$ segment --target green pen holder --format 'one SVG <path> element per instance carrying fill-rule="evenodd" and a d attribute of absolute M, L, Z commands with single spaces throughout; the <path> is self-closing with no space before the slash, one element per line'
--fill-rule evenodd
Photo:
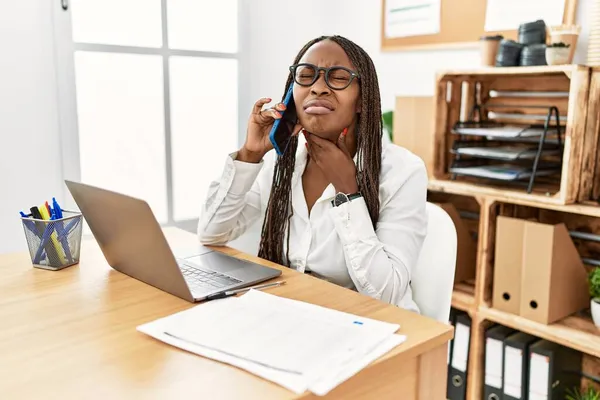
<path fill-rule="evenodd" d="M 82 214 L 78 212 L 63 210 L 63 218 L 52 220 L 45 220 L 26 217 L 21 218 L 33 266 L 37 268 L 56 271 L 70 266 L 79 263 L 80 251 L 82 235 Z"/>

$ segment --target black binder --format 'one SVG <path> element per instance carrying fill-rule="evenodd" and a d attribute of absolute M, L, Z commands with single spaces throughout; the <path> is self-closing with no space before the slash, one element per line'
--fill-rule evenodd
<path fill-rule="evenodd" d="M 529 350 L 530 345 L 539 340 L 537 337 L 522 332 L 518 332 L 506 338 L 504 342 L 504 363 L 503 386 L 503 400 L 519 400 L 528 398 L 528 394 Z"/>
<path fill-rule="evenodd" d="M 452 355 L 450 365 L 450 373 L 447 394 L 448 400 L 461 400 L 466 398 L 466 389 L 468 366 L 471 328 L 471 319 L 467 313 L 461 313 L 456 316 L 455 327 L 455 331 L 452 348 Z"/>
<path fill-rule="evenodd" d="M 451 373 L 451 369 L 450 367 L 452 358 L 454 338 L 449 341 L 448 348 L 447 371 L 447 393 L 446 398 L 450 397 L 449 396 Z M 449 323 L 453 326 L 455 326 L 456 316 L 462 312 L 454 308 L 450 308 Z"/>
<path fill-rule="evenodd" d="M 529 398 L 553 400 L 561 400 L 565 398 L 567 389 L 580 386 L 580 376 L 572 372 L 581 371 L 582 361 L 582 357 L 581 353 L 574 350 L 546 340 L 540 340 L 530 346 L 529 357 L 528 392 Z"/>
<path fill-rule="evenodd" d="M 515 332 L 513 329 L 500 325 L 494 325 L 486 330 L 485 335 L 486 340 L 485 351 L 485 364 L 484 387 L 484 400 L 502 400 L 504 363 L 504 342 L 507 337 Z"/>

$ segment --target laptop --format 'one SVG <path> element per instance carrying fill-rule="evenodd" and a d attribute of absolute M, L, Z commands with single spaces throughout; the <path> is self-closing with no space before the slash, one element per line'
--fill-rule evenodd
<path fill-rule="evenodd" d="M 187 253 L 178 257 L 174 254 L 149 206 L 145 201 L 118 193 L 76 182 L 65 180 L 67 186 L 110 266 L 118 271 L 152 286 L 191 302 L 203 301 L 207 296 L 230 290 L 240 289 L 281 275 L 281 271 L 229 256 L 198 244 L 193 254 Z"/>

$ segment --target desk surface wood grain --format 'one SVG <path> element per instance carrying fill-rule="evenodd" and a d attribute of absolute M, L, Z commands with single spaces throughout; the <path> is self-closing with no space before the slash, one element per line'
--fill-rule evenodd
<path fill-rule="evenodd" d="M 80 264 L 57 272 L 33 268 L 28 253 L 0 254 L 0 393 L 2 398 L 16 399 L 43 398 L 112 398 L 228 398 L 285 399 L 310 397 L 310 393 L 298 396 L 277 385 L 234 367 L 194 355 L 162 343 L 136 331 L 137 326 L 188 308 L 194 305 L 111 269 L 93 239 L 83 241 Z M 451 327 L 332 284 L 273 264 L 230 248 L 218 248 L 224 252 L 281 269 L 287 284 L 267 291 L 273 294 L 402 325 L 399 332 L 408 335 L 408 340 L 357 375 L 368 374 L 368 369 L 392 359 L 409 362 L 421 355 L 444 346 L 452 336 Z M 165 233 L 172 247 L 192 249 L 197 246 L 194 235 L 168 227 Z M 351 380 L 332 392 L 342 393 L 345 385 L 352 385 Z"/>

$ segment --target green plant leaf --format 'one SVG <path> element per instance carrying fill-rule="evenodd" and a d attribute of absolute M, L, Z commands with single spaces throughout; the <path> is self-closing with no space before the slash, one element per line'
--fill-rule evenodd
<path fill-rule="evenodd" d="M 588 277 L 589 289 L 589 293 L 592 298 L 600 298 L 600 268 L 594 268 L 590 273 Z"/>
<path fill-rule="evenodd" d="M 393 142 L 393 111 L 387 111 L 382 114 L 382 121 L 384 130 L 388 132 L 387 133 L 391 141 Z"/>

